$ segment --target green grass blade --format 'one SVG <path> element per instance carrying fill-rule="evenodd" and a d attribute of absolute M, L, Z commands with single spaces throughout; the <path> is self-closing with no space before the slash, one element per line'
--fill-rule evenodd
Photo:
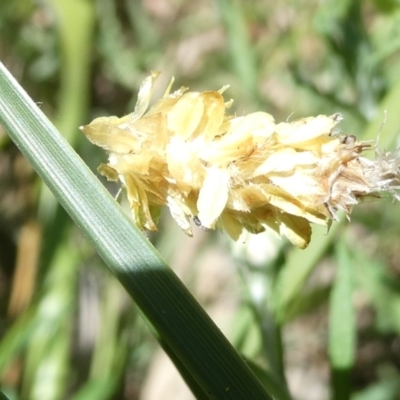
<path fill-rule="evenodd" d="M 325 253 L 331 244 L 332 240 L 340 229 L 343 222 L 343 217 L 341 222 L 334 222 L 327 237 L 326 233 L 326 229 L 318 226 L 313 227 L 313 238 L 308 248 L 304 250 L 293 248 L 290 252 L 284 265 L 278 275 L 274 292 L 275 311 L 278 321 L 282 323 L 288 319 L 288 311 L 293 307 L 292 303 L 296 302 L 302 287 L 315 266 Z"/>
<path fill-rule="evenodd" d="M 363 140 L 374 140 L 382 128 L 382 133 L 378 145 L 382 148 L 388 150 L 392 149 L 397 140 L 400 123 L 400 112 L 399 114 L 398 109 L 400 94 L 400 79 L 398 79 L 387 94 L 383 99 L 380 105 L 377 113 L 374 119 L 367 126 L 362 137 Z"/>
<path fill-rule="evenodd" d="M 57 18 L 57 25 L 63 59 L 61 71 L 61 85 L 59 93 L 59 101 L 57 113 L 56 126 L 64 135 L 67 135 L 69 142 L 75 141 L 78 134 L 77 124 L 81 124 L 87 109 L 87 105 L 89 97 L 89 87 L 88 83 L 90 79 L 91 58 L 93 35 L 95 20 L 94 6 L 92 2 L 76 0 L 48 0 L 49 4 L 53 7 Z"/>
<path fill-rule="evenodd" d="M 167 343 L 160 339 L 160 344 L 165 352 L 169 357 L 185 382 L 192 392 L 196 399 L 201 400 L 205 400 L 210 399 L 203 387 L 195 380 L 193 376 L 179 358 L 173 351 Z"/>
<path fill-rule="evenodd" d="M 0 390 L 0 400 L 9 400 L 7 396 L 2 392 Z"/>
<path fill-rule="evenodd" d="M 30 335 L 25 357 L 23 373 L 23 381 L 21 388 L 23 398 L 30 398 L 33 392 L 36 398 L 45 398 L 60 399 L 68 386 L 69 376 L 69 351 L 72 339 L 71 333 L 73 320 L 76 308 L 76 300 L 75 291 L 77 275 L 77 270 L 79 263 L 79 254 L 76 248 L 68 246 L 59 246 L 54 258 L 52 268 L 43 280 L 43 286 L 44 292 L 35 317 L 36 321 L 35 329 Z M 46 376 L 45 381 L 42 376 Z"/>
<path fill-rule="evenodd" d="M 251 44 L 247 30 L 246 22 L 243 18 L 244 14 L 241 10 L 241 4 L 235 1 L 221 0 L 215 0 L 215 4 L 221 16 L 222 21 L 225 27 L 229 41 L 230 55 L 234 69 L 238 77 L 252 99 L 256 103 L 261 103 L 258 87 L 258 78 L 259 76 L 256 57 Z"/>
<path fill-rule="evenodd" d="M 83 123 L 87 113 L 89 96 L 91 60 L 93 36 L 95 21 L 94 5 L 90 2 L 75 0 L 48 0 L 49 4 L 54 10 L 57 21 L 57 27 L 60 45 L 61 55 L 60 86 L 58 92 L 58 106 L 54 122 L 57 128 L 67 139 L 70 144 L 74 145 L 79 137 L 78 125 Z M 40 217 L 43 222 L 50 222 L 57 212 L 57 203 L 44 185 L 40 193 L 39 212 Z"/>
<path fill-rule="evenodd" d="M 173 272 L 164 262 L 144 235 L 138 230 L 88 168 L 4 67 L 0 63 L 0 120 L 13 140 L 94 247 L 113 273 L 117 276 L 157 332 L 181 361 L 210 398 L 221 399 L 266 399 L 270 398 L 261 384 L 227 340 Z"/>
<path fill-rule="evenodd" d="M 400 392 L 400 376 L 398 375 L 393 378 L 384 380 L 370 386 L 355 394 L 351 398 L 351 400 L 398 400 L 398 396 Z"/>
<path fill-rule="evenodd" d="M 34 306 L 26 311 L 17 320 L 7 331 L 1 339 L 0 344 L 0 374 L 3 374 L 8 365 L 8 363 L 13 361 L 15 357 L 19 355 L 21 349 L 25 347 L 29 338 L 37 327 L 37 321 L 35 317 L 37 311 Z"/>
<path fill-rule="evenodd" d="M 387 267 L 377 260 L 372 259 L 365 254 L 361 246 L 354 246 L 353 251 L 353 255 L 355 262 L 355 271 L 356 283 L 367 293 L 372 305 L 376 312 L 376 319 L 375 326 L 378 331 L 384 333 L 394 333 L 400 336 L 400 291 L 397 284 L 392 275 L 388 272 Z"/>
<path fill-rule="evenodd" d="M 292 400 L 292 398 L 286 387 L 285 387 L 279 382 L 276 379 L 273 375 L 266 370 L 250 360 L 246 361 L 260 381 L 263 382 L 264 386 L 268 388 L 270 392 L 274 397 L 274 399 L 281 400 Z"/>
<path fill-rule="evenodd" d="M 334 286 L 331 293 L 330 304 L 329 327 L 329 340 L 328 347 L 332 371 L 332 387 L 334 395 L 332 399 L 339 400 L 345 400 L 350 398 L 350 373 L 355 361 L 356 341 L 356 320 L 355 311 L 352 305 L 353 283 L 353 272 L 349 254 L 342 241 L 338 246 L 337 254 L 338 252 L 337 274 Z"/>
<path fill-rule="evenodd" d="M 106 400 L 111 399 L 115 390 L 117 383 L 115 377 L 108 377 L 106 378 L 101 378 L 93 379 L 89 380 L 87 384 L 76 394 L 75 394 L 71 400 Z"/>

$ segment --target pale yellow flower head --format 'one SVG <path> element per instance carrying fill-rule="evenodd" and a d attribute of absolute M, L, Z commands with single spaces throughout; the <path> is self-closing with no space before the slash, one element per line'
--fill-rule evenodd
<path fill-rule="evenodd" d="M 377 196 L 382 192 L 388 191 L 397 197 L 396 191 L 399 187 L 399 162 L 395 153 L 383 153 L 375 149 L 376 160 L 372 161 L 359 155 L 365 150 L 376 146 L 370 142 L 358 142 L 355 136 L 338 134 L 334 128 L 341 119 L 340 115 L 310 117 L 291 122 L 276 123 L 270 113 L 256 112 L 245 116 L 235 117 L 225 112 L 233 101 L 225 102 L 222 95 L 226 87 L 218 91 L 190 92 L 184 87 L 170 94 L 172 81 L 163 97 L 149 108 L 155 81 L 159 73 L 154 71 L 142 84 L 134 112 L 124 117 L 102 117 L 81 128 L 91 142 L 106 149 L 109 154 L 108 163 L 100 165 L 99 172 L 111 180 L 120 180 L 125 187 L 135 223 L 142 229 L 155 230 L 161 207 L 167 206 L 176 222 L 190 236 L 193 223 L 205 229 L 224 229 L 236 241 L 245 229 L 254 234 L 267 229 L 287 238 L 298 247 L 305 249 L 311 238 L 311 223 L 328 226 L 340 210 L 350 215 L 352 207 L 366 196 Z"/>

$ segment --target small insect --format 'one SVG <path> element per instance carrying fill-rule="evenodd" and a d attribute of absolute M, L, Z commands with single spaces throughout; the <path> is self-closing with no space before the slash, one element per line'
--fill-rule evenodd
<path fill-rule="evenodd" d="M 196 223 L 194 224 L 205 231 L 210 231 L 210 229 L 203 226 L 200 220 L 197 216 L 194 216 L 193 218 L 193 222 Z"/>

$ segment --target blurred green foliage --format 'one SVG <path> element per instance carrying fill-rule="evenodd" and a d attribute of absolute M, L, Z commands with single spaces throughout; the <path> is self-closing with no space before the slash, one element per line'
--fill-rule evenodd
<path fill-rule="evenodd" d="M 263 108 L 280 120 L 320 114 L 344 113 L 343 131 L 373 140 L 383 124 L 380 143 L 387 151 L 398 146 L 400 83 L 400 3 L 396 1 L 339 0 L 270 2 L 266 0 L 243 1 L 209 0 L 190 2 L 179 0 L 113 1 L 59 0 L 3 0 L 0 4 L 0 59 L 94 170 L 105 155 L 83 139 L 77 128 L 99 115 L 122 115 L 132 110 L 140 83 L 152 68 L 162 70 L 159 95 L 173 74 L 177 83 L 198 90 L 216 89 L 230 83 L 228 95 L 235 99 L 234 109 L 238 115 Z M 165 215 L 158 234 L 149 237 L 210 311 L 220 299 L 220 287 L 204 295 L 198 282 L 212 282 L 216 274 L 203 266 L 210 262 L 215 270 L 227 259 L 232 273 L 223 291 L 236 305 L 227 334 L 252 365 L 261 381 L 272 376 L 278 381 L 277 398 L 289 398 L 286 389 L 287 382 L 293 399 L 397 399 L 400 392 L 400 215 L 398 205 L 386 200 L 358 206 L 349 225 L 346 220 L 334 224 L 329 234 L 316 227 L 310 247 L 303 252 L 265 236 L 265 244 L 258 247 L 232 245 L 220 232 L 188 242 Z M 10 399 L 139 399 L 143 384 L 158 385 L 151 374 L 156 344 L 127 295 L 108 272 L 56 202 L 22 162 L 13 145 L 0 130 L 0 333 L 0 385 Z M 9 311 L 12 293 L 20 282 L 15 282 L 15 254 L 21 246 L 17 234 L 29 220 L 39 221 L 43 239 L 32 296 L 26 297 L 24 306 L 12 315 Z"/>

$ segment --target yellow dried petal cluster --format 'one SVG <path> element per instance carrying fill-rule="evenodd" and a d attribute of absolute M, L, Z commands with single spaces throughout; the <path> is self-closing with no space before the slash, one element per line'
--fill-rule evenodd
<path fill-rule="evenodd" d="M 120 180 L 125 187 L 135 222 L 141 229 L 155 230 L 160 209 L 165 205 L 169 207 L 172 217 L 188 235 L 192 235 L 192 221 L 205 229 L 223 228 L 234 240 L 238 239 L 244 229 L 252 233 L 259 233 L 269 228 L 281 236 L 285 236 L 298 247 L 305 248 L 310 241 L 311 231 L 310 223 L 328 226 L 338 210 L 344 210 L 348 216 L 352 207 L 361 197 L 396 190 L 399 185 L 397 157 L 393 153 L 378 154 L 378 160 L 371 161 L 359 156 L 363 150 L 372 147 L 371 143 L 357 141 L 355 137 L 335 133 L 334 128 L 341 118 L 339 114 L 306 118 L 291 122 L 275 123 L 274 118 L 265 112 L 258 112 L 239 117 L 230 116 L 225 112 L 232 102 L 225 102 L 222 94 L 226 87 L 218 91 L 190 92 L 184 87 L 170 94 L 171 83 L 164 96 L 149 108 L 155 81 L 159 73 L 154 71 L 142 84 L 134 112 L 124 117 L 102 117 L 81 128 L 91 142 L 109 151 L 109 162 L 100 166 L 99 171 L 111 180 Z"/>

